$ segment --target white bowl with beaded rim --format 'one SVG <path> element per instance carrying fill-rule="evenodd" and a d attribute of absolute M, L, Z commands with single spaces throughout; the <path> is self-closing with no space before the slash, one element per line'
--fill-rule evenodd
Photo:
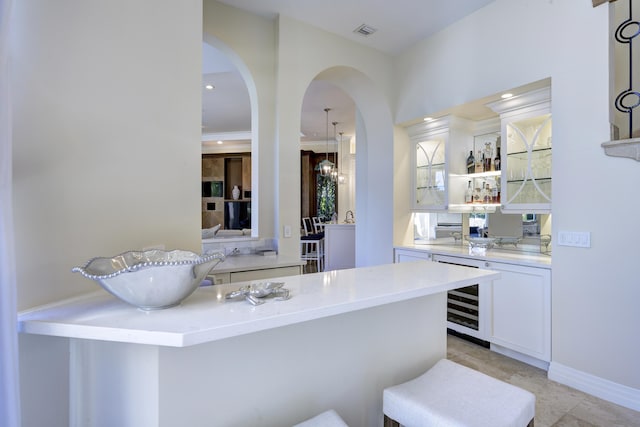
<path fill-rule="evenodd" d="M 85 277 L 96 281 L 107 291 L 122 300 L 143 310 L 155 310 L 168 308 L 178 305 L 198 288 L 206 276 L 219 262 L 223 261 L 225 257 L 222 252 L 216 252 L 201 256 L 193 252 L 182 250 L 175 250 L 167 251 L 154 249 L 145 251 L 130 251 L 111 257 L 98 257 L 90 259 L 84 267 L 74 267 L 71 271 L 80 273 Z"/>

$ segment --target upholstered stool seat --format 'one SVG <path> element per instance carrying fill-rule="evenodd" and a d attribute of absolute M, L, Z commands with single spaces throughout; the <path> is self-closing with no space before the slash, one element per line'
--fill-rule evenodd
<path fill-rule="evenodd" d="M 470 427 L 519 427 L 532 426 L 535 413 L 535 395 L 527 391 L 446 359 L 442 359 L 423 375 L 405 383 L 387 388 L 383 392 L 383 410 L 385 417 L 385 426 L 402 425 L 408 427 L 441 426 Z"/>
<path fill-rule="evenodd" d="M 348 427 L 346 423 L 342 419 L 334 410 L 328 410 L 312 418 L 301 423 L 297 424 L 292 427 Z"/>

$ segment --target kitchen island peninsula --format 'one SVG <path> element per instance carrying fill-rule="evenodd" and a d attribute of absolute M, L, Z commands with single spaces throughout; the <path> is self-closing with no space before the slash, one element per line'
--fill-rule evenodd
<path fill-rule="evenodd" d="M 291 425 L 331 408 L 335 409 L 349 425 L 378 426 L 382 425 L 382 389 L 406 381 L 425 371 L 446 354 L 446 291 L 474 283 L 484 283 L 499 278 L 500 273 L 429 262 L 415 262 L 367 267 L 279 278 L 290 291 L 291 299 L 282 301 L 270 300 L 256 307 L 244 301 L 226 301 L 225 294 L 239 288 L 242 283 L 201 287 L 178 307 L 150 312 L 141 311 L 101 291 L 19 313 L 19 326 L 22 333 L 64 337 L 69 340 L 71 364 L 70 397 L 71 425 L 78 426 L 275 426 Z"/>

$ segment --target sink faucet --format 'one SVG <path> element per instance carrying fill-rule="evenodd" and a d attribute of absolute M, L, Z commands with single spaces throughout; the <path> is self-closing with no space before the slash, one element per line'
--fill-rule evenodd
<path fill-rule="evenodd" d="M 345 223 L 349 224 L 351 223 L 355 223 L 355 218 L 353 212 L 354 211 L 348 210 L 346 213 L 345 219 Z"/>

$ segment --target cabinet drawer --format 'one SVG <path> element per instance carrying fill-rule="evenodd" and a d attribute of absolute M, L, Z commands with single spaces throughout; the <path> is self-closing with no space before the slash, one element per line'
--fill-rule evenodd
<path fill-rule="evenodd" d="M 230 281 L 235 282 L 266 279 L 277 277 L 289 276 L 301 274 L 301 266 L 291 266 L 289 267 L 284 267 L 267 269 L 233 272 L 230 275 Z"/>

